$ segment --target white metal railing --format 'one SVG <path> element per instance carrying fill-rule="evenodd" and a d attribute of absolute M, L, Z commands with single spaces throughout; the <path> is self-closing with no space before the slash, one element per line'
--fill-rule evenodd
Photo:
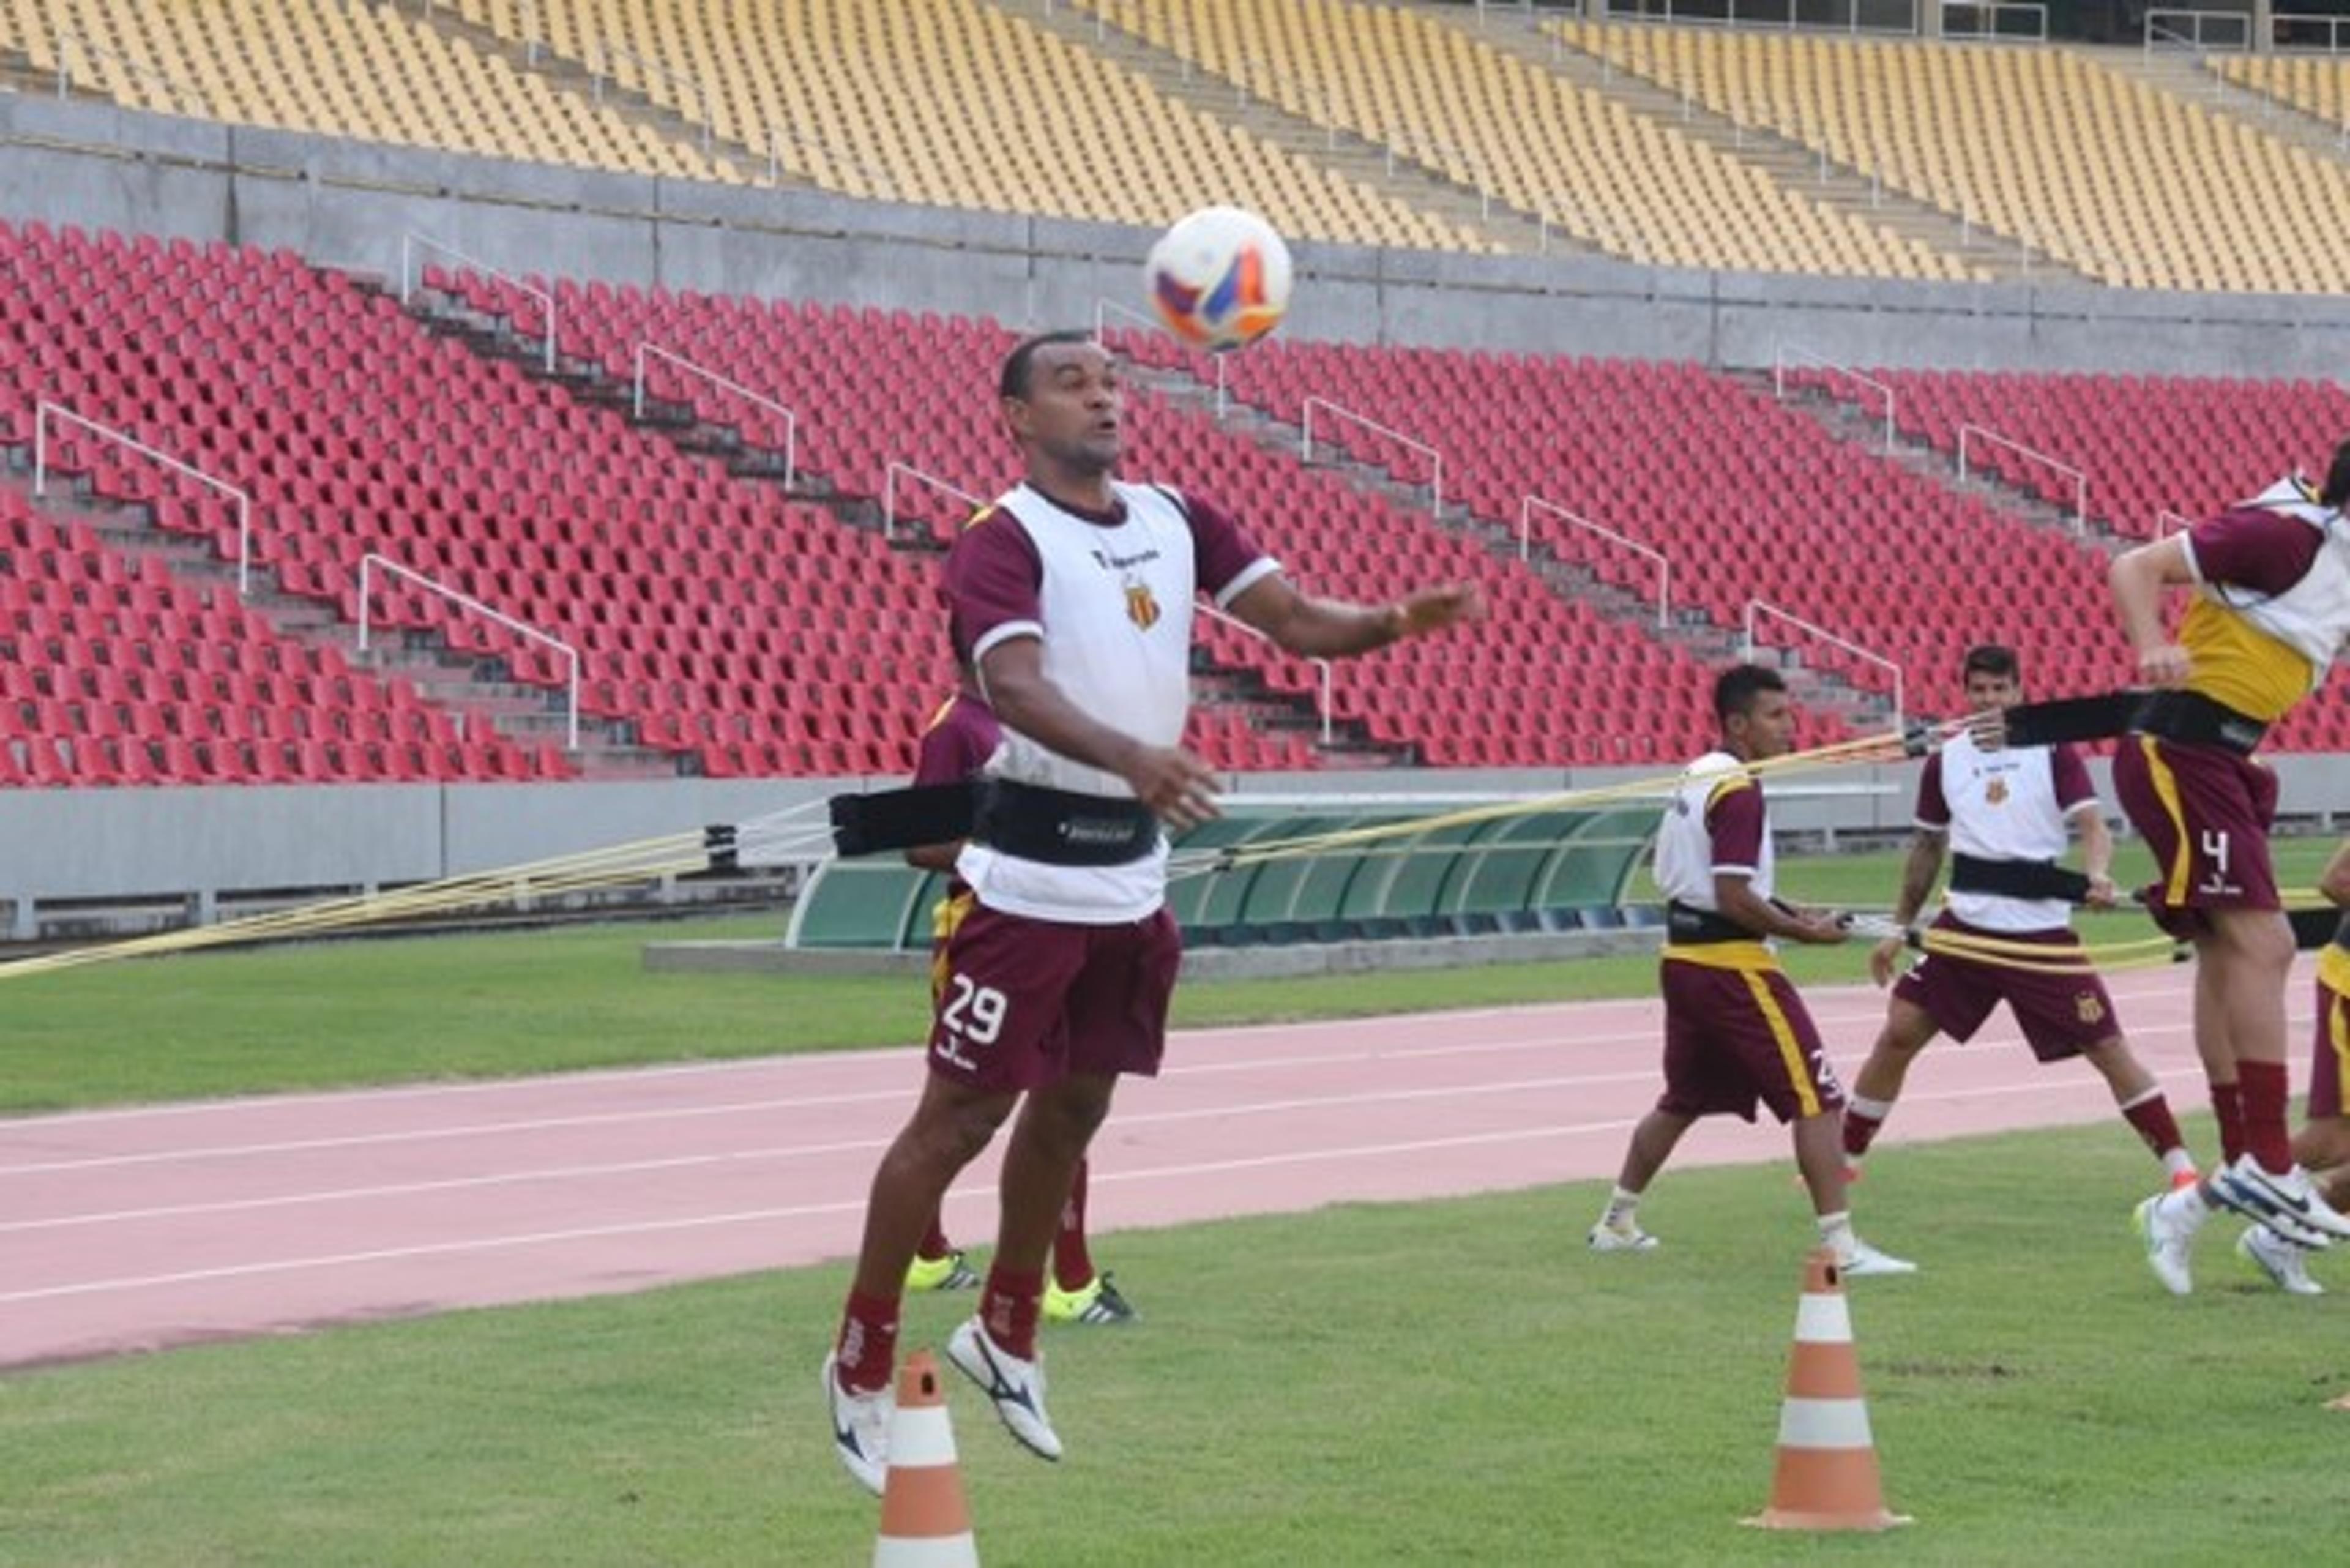
<path fill-rule="evenodd" d="M 629 66 L 665 83 L 688 89 L 692 99 L 694 122 L 699 126 L 701 149 L 706 155 L 712 149 L 714 133 L 707 88 L 699 78 L 659 61 L 642 57 L 624 47 L 598 42 L 589 45 L 588 58 L 592 101 L 601 105 L 605 80 L 611 79 L 618 85 L 618 77 L 610 68 L 616 62 Z"/>
<path fill-rule="evenodd" d="M 2243 53 L 2252 47 L 2252 16 L 2249 11 L 2224 11 L 2157 7 L 2144 13 L 2144 49 L 2150 54 L 2163 47 L 2183 47 L 2199 52 L 2220 49 Z"/>
<path fill-rule="evenodd" d="M 2015 452 L 2072 479 L 2074 493 L 2074 531 L 2085 533 L 2087 484 L 2085 471 L 2065 463 L 2049 454 L 2008 438 L 1982 425 L 1964 423 L 1959 425 L 1957 460 L 1959 477 L 1963 483 L 1970 476 L 1970 437 Z"/>
<path fill-rule="evenodd" d="M 1788 360 L 1792 358 L 1816 368 L 1825 369 L 1877 392 L 1884 400 L 1883 434 L 1885 451 L 1889 453 L 1895 450 L 1896 394 L 1890 385 L 1797 344 L 1782 339 L 1774 342 L 1773 367 L 1774 397 L 1783 403 L 1786 398 L 1786 375 Z"/>
<path fill-rule="evenodd" d="M 478 599 L 450 587 L 380 555 L 369 552 L 362 556 L 359 568 L 358 650 L 367 652 L 370 643 L 372 576 L 379 571 L 412 583 L 535 641 L 554 649 L 567 660 L 567 750 L 577 751 L 579 745 L 580 657 L 577 648 L 502 612 Z"/>
<path fill-rule="evenodd" d="M 60 99 L 69 97 L 74 79 L 68 57 L 68 48 L 80 51 L 86 67 L 108 60 L 128 76 L 151 87 L 161 87 L 172 106 L 171 113 L 183 112 L 183 106 L 193 106 L 186 110 L 199 116 L 209 114 L 209 101 L 202 89 L 143 62 L 91 41 L 78 32 L 60 31 L 54 39 L 56 95 Z"/>
<path fill-rule="evenodd" d="M 784 472 L 783 483 L 788 491 L 795 479 L 796 417 L 793 410 L 773 399 L 757 392 L 720 373 L 646 339 L 638 344 L 634 353 L 632 388 L 632 417 L 641 420 L 645 409 L 648 359 L 655 357 L 781 417 L 785 425 Z"/>
<path fill-rule="evenodd" d="M 1846 0 L 1843 21 L 1806 19 L 1795 0 L 1636 0 L 1638 9 L 1608 9 L 1601 18 L 1609 26 L 1626 23 L 1669 26 L 1759 28 L 1769 26 L 1790 32 L 1867 34 L 1913 37 L 1920 32 L 1919 3 L 1930 4 L 1933 0 L 1922 0 L 1910 5 L 1910 19 L 1907 26 L 1863 22 L 1859 0 Z M 1579 5 L 1571 14 L 1583 15 Z"/>
<path fill-rule="evenodd" d="M 822 138 L 771 123 L 766 129 L 769 183 L 780 183 L 783 171 L 783 149 L 787 146 L 802 153 L 812 151 L 821 154 L 824 159 L 850 170 L 871 187 L 868 193 L 885 200 L 899 200 L 897 182 L 888 171 Z"/>
<path fill-rule="evenodd" d="M 1109 315 L 1117 315 L 1139 324 L 1153 333 L 1164 334 L 1168 330 L 1165 324 L 1151 315 L 1103 296 L 1096 296 L 1094 335 L 1097 343 L 1106 345 Z M 1229 401 L 1227 367 L 1230 356 L 1225 354 L 1211 354 L 1214 369 L 1214 407 L 1216 416 L 1221 420 L 1227 413 Z"/>
<path fill-rule="evenodd" d="M 1520 558 L 1523 563 L 1529 558 L 1533 514 L 1539 510 L 1653 562 L 1658 569 L 1657 623 L 1660 628 L 1669 626 L 1670 607 L 1669 589 L 1671 571 L 1670 562 L 1664 553 L 1586 518 L 1564 507 L 1529 494 L 1522 500 L 1519 533 Z"/>
<path fill-rule="evenodd" d="M 539 287 L 494 266 L 457 248 L 414 231 L 404 231 L 401 237 L 400 264 L 400 301 L 404 307 L 410 303 L 416 283 L 413 255 L 419 248 L 452 259 L 473 270 L 496 280 L 538 302 L 545 316 L 546 327 L 544 349 L 544 366 L 551 373 L 556 367 L 557 306 L 555 295 L 549 289 Z"/>
<path fill-rule="evenodd" d="M 2316 14 L 2278 13 L 2271 16 L 2271 47 L 2279 52 L 2320 52 L 2336 55 L 2344 50 L 2344 30 L 2350 27 L 2350 16 Z M 2288 43 L 2284 36 L 2289 27 L 2297 34 L 2303 30 L 2324 29 L 2326 40 L 2323 46 L 2295 40 Z"/>
<path fill-rule="evenodd" d="M 2155 516 L 2155 535 L 2158 540 L 2167 536 L 2173 531 L 2187 531 L 2195 526 L 2195 520 L 2168 508 L 2158 508 Z"/>
<path fill-rule="evenodd" d="M 2045 43 L 2048 38 L 2048 7 L 2035 0 L 1939 0 L 1944 37 L 1950 41 L 2020 39 Z M 1980 20 L 1975 29 L 1959 32 L 1950 30 L 1953 13 L 1973 13 Z M 2012 16 L 2029 16 L 2033 24 L 2030 31 L 2017 32 L 2005 27 L 2003 18 Z"/>
<path fill-rule="evenodd" d="M 916 482 L 959 499 L 974 508 L 985 504 L 983 498 L 966 491 L 934 474 L 904 462 L 893 460 L 886 463 L 882 501 L 884 542 L 895 543 L 897 536 L 898 484 L 900 477 Z"/>
<path fill-rule="evenodd" d="M 1316 670 L 1319 684 L 1317 702 L 1320 722 L 1320 740 L 1325 746 L 1331 742 L 1333 736 L 1332 690 L 1332 661 L 1320 656 L 1300 656 Z M 1260 629 L 1213 606 L 1203 603 L 1197 607 L 1199 613 L 1233 627 L 1262 641 L 1271 644 L 1274 640 Z"/>
<path fill-rule="evenodd" d="M 1315 413 L 1317 407 L 1330 414 L 1376 432 L 1402 446 L 1426 455 L 1430 462 L 1431 512 L 1440 520 L 1443 500 L 1443 456 L 1438 449 L 1326 399 L 1311 395 L 1305 400 L 1302 422 L 1301 462 L 1311 465 L 1315 435 Z"/>
<path fill-rule="evenodd" d="M 1906 712 L 1904 680 L 1898 664 L 1828 629 L 1762 600 L 1750 600 L 1744 611 L 1742 658 L 1752 662 L 1758 648 L 1757 623 L 1765 617 L 1793 627 L 1810 637 L 1827 643 L 1887 671 L 1891 676 L 1893 706 L 1892 727 L 1897 731 L 1902 730 Z"/>
<path fill-rule="evenodd" d="M 56 403 L 40 400 L 36 404 L 33 491 L 36 497 L 46 496 L 48 462 L 48 426 L 51 420 L 78 426 L 101 438 L 125 447 L 178 474 L 195 481 L 230 497 L 235 504 L 238 527 L 237 592 L 242 598 L 249 592 L 252 533 L 250 493 L 135 439 L 120 430 L 99 423 Z"/>

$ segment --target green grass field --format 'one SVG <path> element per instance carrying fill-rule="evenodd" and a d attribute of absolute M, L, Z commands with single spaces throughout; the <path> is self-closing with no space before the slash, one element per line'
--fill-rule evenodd
<path fill-rule="evenodd" d="M 1642 1214 L 1668 1246 L 1648 1257 L 1594 1259 L 1580 1248 L 1598 1185 L 1114 1235 L 1102 1249 L 1146 1314 L 1132 1330 L 1053 1331 L 1055 1416 L 1073 1457 L 1056 1469 L 1018 1452 L 957 1379 L 950 1392 L 985 1560 L 1017 1564 L 1724 1563 L 1860 1559 L 1958 1564 L 2307 1560 L 2350 1488 L 2338 1459 L 2350 1418 L 2320 1407 L 2350 1386 L 2350 1348 L 2327 1320 L 2338 1308 L 2257 1287 L 2216 1224 L 2199 1250 L 2200 1293 L 2178 1302 L 2155 1286 L 2125 1221 L 2151 1169 L 2127 1137 L 2102 1127 L 1881 1151 L 1865 1192 L 1864 1231 L 1928 1272 L 1852 1286 L 1857 1337 L 1891 1502 L 1919 1522 L 1889 1539 L 1779 1538 L 1736 1525 L 1765 1501 L 1807 1215 L 1786 1179 L 1783 1135 L 1755 1132 L 1756 1168 L 1669 1173 Z M 0 1564 L 854 1563 L 869 1557 L 876 1509 L 828 1457 L 815 1376 L 845 1280 L 835 1265 L 578 1303 L 467 1313 L 0 1376 Z M 922 1027 L 920 987 L 903 981 L 646 975 L 637 948 L 668 926 L 283 949 L 131 964 L 16 982 L 3 1096 L 11 1109 L 909 1042 Z M 1199 1023 L 1638 993 L 1654 982 L 1648 959 L 1185 988 L 1182 1022 Z M 1783 879 L 1793 898 L 1883 905 L 1894 857 L 1791 863 Z M 970 1298 L 910 1302 L 908 1345 L 941 1342 Z M 1857 949 L 1794 954 L 1810 978 L 1858 979 Z M 2310 880 L 2325 844 L 2286 862 L 2288 883 Z M 2350 1293 L 2350 1266 L 2316 1271 Z"/>
<path fill-rule="evenodd" d="M 948 1390 L 984 1560 L 1015 1564 L 1726 1563 L 1869 1560 L 1947 1564 L 2310 1561 L 2350 1488 L 2339 1460 L 2350 1417 L 2320 1408 L 2350 1377 L 2334 1305 L 2254 1288 L 2215 1227 L 2201 1247 L 2202 1293 L 2174 1301 L 2146 1273 L 2123 1220 L 2149 1168 L 2124 1137 L 2103 1127 L 1893 1151 L 1872 1163 L 1867 1230 L 1922 1259 L 1925 1273 L 1849 1288 L 1888 1501 L 1918 1521 L 1894 1539 L 1773 1538 L 1736 1524 L 1765 1502 L 1807 1220 L 1783 1166 L 1667 1174 L 1643 1214 L 1667 1242 L 1651 1256 L 1592 1258 L 1578 1240 L 1602 1189 L 1593 1184 L 1431 1204 L 1355 1207 L 1107 1238 L 1102 1244 L 1146 1314 L 1132 1329 L 1051 1331 L 1055 1415 L 1071 1458 L 1051 1468 L 1017 1450 L 957 1376 Z M 484 1311 L 15 1376 L 0 1383 L 0 1560 L 14 1564 L 851 1564 L 869 1557 L 877 1508 L 834 1467 L 814 1384 L 843 1276 L 832 1266 L 560 1305 Z M 940 1343 L 970 1297 L 912 1300 L 907 1343 Z"/>

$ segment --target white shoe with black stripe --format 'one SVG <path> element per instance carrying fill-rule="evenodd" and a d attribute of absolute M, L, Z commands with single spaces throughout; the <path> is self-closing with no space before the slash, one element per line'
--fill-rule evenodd
<path fill-rule="evenodd" d="M 986 1394 L 1006 1428 L 1018 1442 L 1045 1459 L 1058 1461 L 1064 1450 L 1045 1407 L 1045 1383 L 1041 1355 L 1035 1361 L 1013 1355 L 994 1342 L 976 1315 L 959 1326 L 948 1342 L 947 1358 Z"/>
<path fill-rule="evenodd" d="M 844 1389 L 839 1380 L 837 1355 L 827 1355 L 822 1368 L 822 1385 L 826 1397 L 836 1456 L 858 1484 L 878 1496 L 884 1492 L 888 1468 L 888 1440 L 895 1407 L 894 1387 L 889 1386 L 864 1395 Z"/>
<path fill-rule="evenodd" d="M 2350 1222 L 2319 1198 L 2306 1171 L 2296 1165 L 2282 1176 L 2269 1174 L 2249 1152 L 2211 1177 L 2206 1184 L 2212 1199 L 2222 1206 L 2268 1228 L 2286 1241 L 2311 1250 L 2326 1248 L 2338 1239 L 2350 1238 Z"/>

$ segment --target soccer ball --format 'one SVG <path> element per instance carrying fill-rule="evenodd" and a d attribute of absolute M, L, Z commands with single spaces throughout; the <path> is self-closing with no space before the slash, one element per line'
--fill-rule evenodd
<path fill-rule="evenodd" d="M 1154 245 L 1146 263 L 1146 286 L 1158 317 L 1176 337 L 1191 348 L 1218 352 L 1239 348 L 1272 332 L 1286 312 L 1293 279 L 1291 257 L 1279 234 L 1263 218 L 1237 207 L 1199 209 L 1177 222 Z"/>

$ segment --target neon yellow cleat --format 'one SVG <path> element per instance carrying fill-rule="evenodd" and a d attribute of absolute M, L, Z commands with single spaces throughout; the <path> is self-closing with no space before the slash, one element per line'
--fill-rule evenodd
<path fill-rule="evenodd" d="M 906 1272 L 906 1289 L 910 1292 L 941 1292 L 976 1289 L 983 1283 L 983 1277 L 966 1262 L 963 1251 L 957 1250 L 937 1259 L 916 1258 Z"/>
<path fill-rule="evenodd" d="M 1104 1272 L 1076 1292 L 1064 1291 L 1048 1281 L 1043 1306 L 1044 1314 L 1049 1321 L 1093 1325 L 1114 1324 L 1132 1322 L 1138 1314 L 1113 1284 L 1111 1275 Z"/>

